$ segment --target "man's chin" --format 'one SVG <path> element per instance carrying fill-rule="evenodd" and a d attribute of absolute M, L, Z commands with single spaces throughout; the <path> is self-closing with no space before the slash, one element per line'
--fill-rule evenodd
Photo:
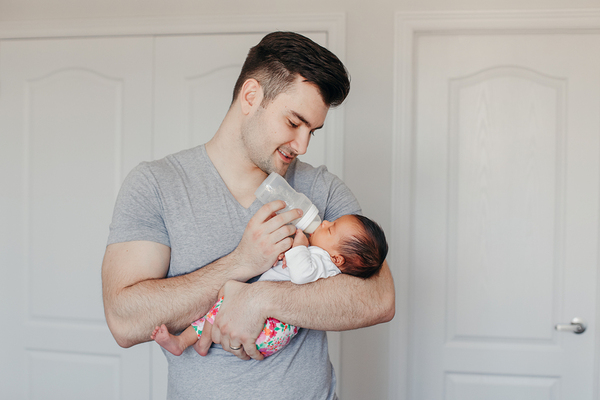
<path fill-rule="evenodd" d="M 285 176 L 286 173 L 289 167 L 295 158 L 290 162 L 286 162 L 279 158 L 275 157 L 267 160 L 263 160 L 263 162 L 255 163 L 256 166 L 268 175 L 273 172 L 277 172 L 280 176 Z"/>
<path fill-rule="evenodd" d="M 273 172 L 275 172 L 284 177 L 289 167 L 289 164 L 282 164 L 284 165 L 276 166 L 272 166 L 269 168 L 265 170 L 264 168 L 263 171 L 264 172 L 268 175 Z"/>

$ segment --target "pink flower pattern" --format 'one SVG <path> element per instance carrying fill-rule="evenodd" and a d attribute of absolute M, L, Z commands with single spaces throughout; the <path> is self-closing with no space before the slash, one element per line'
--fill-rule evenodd
<path fill-rule="evenodd" d="M 274 318 L 268 318 L 265 322 L 263 329 L 260 334 L 255 343 L 258 350 L 266 357 L 272 355 L 288 345 L 291 340 L 299 331 L 298 327 L 282 322 Z M 192 324 L 198 336 L 201 336 L 205 320 L 213 324 L 216 315 L 224 299 L 222 296 L 206 315 L 198 320 L 193 322 Z"/>

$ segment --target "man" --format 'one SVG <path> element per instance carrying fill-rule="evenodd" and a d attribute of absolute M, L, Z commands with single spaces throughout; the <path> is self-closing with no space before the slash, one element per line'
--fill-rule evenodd
<path fill-rule="evenodd" d="M 271 171 L 284 175 L 295 189 L 306 194 L 320 210 L 322 219 L 333 220 L 345 214 L 361 212 L 358 203 L 345 185 L 323 167 L 314 168 L 295 159 L 306 152 L 311 135 L 323 125 L 329 107 L 341 104 L 349 90 L 349 81 L 344 66 L 332 53 L 304 37 L 293 33 L 277 32 L 268 35 L 250 51 L 235 87 L 233 102 L 218 131 L 208 143 L 135 168 L 125 180 L 117 201 L 102 270 L 105 313 L 109 327 L 119 345 L 127 347 L 149 340 L 154 327 L 165 323 L 171 332 L 181 331 L 208 311 L 221 293 L 226 296 L 214 325 L 207 326 L 199 344 L 208 355 L 202 358 L 191 348 L 178 357 L 166 353 L 169 363 L 169 399 L 222 399 L 288 398 L 335 399 L 335 376 L 328 358 L 325 330 L 348 330 L 388 321 L 394 316 L 394 287 L 389 269 L 385 262 L 379 274 L 367 280 L 342 275 L 303 285 L 281 282 L 245 283 L 270 268 L 281 253 L 290 248 L 295 228 L 288 223 L 300 216 L 300 210 L 274 215 L 285 206 L 279 201 L 263 205 L 254 197 L 254 191 Z M 254 344 L 268 316 L 304 328 L 283 351 L 264 360 Z"/>

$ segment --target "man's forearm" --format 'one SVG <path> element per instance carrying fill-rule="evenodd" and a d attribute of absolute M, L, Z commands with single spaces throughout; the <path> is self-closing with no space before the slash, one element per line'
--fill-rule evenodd
<path fill-rule="evenodd" d="M 238 280 L 247 279 L 239 270 L 231 266 L 235 262 L 231 256 L 227 256 L 189 274 L 170 278 L 151 278 L 118 288 L 122 285 L 115 284 L 111 285 L 107 272 L 103 269 L 105 312 L 108 324 L 118 344 L 125 348 L 150 340 L 150 334 L 155 327 L 165 323 L 170 331 L 175 332 L 182 330 L 192 322 L 205 314 L 213 305 L 216 300 L 218 292 L 225 282 L 229 280 Z"/>
<path fill-rule="evenodd" d="M 122 289 L 111 302 L 111 307 L 107 307 L 106 316 L 109 326 L 119 345 L 123 347 L 128 347 L 150 340 L 150 334 L 153 328 L 164 323 L 172 333 L 179 331 L 206 312 L 214 302 L 218 291 L 207 285 L 196 284 L 197 279 L 191 274 L 172 278 L 156 279 L 150 279 Z"/>
<path fill-rule="evenodd" d="M 380 272 L 367 280 L 343 274 L 304 285 L 296 285 L 289 282 L 258 282 L 265 285 L 259 289 L 260 307 L 266 307 L 266 316 L 275 318 L 297 326 L 312 329 L 335 331 L 349 330 L 373 325 L 391 320 L 395 313 L 395 296 L 393 280 L 388 266 L 385 262 Z"/>

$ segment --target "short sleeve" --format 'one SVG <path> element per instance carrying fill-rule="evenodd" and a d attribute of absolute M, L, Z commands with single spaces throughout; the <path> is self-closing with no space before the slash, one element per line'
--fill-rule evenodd
<path fill-rule="evenodd" d="M 324 220 L 332 221 L 344 215 L 351 214 L 363 214 L 360 206 L 355 196 L 342 180 L 327 170 L 326 166 L 322 165 L 316 168 L 297 159 L 291 165 L 286 175 L 286 178 L 292 187 L 296 190 L 307 195 L 319 210 L 319 214 Z"/>
<path fill-rule="evenodd" d="M 325 173 L 330 175 L 329 191 L 328 195 L 327 204 L 324 214 L 324 219 L 326 220 L 333 221 L 344 215 L 351 214 L 362 214 L 362 211 L 358 201 L 354 195 L 344 182 L 336 176 L 325 171 Z"/>
<path fill-rule="evenodd" d="M 169 235 L 163 217 L 163 210 L 159 187 L 147 163 L 142 163 L 132 170 L 124 180 L 116 201 L 109 233 L 108 244 L 140 240 L 151 241 L 170 246 Z"/>

